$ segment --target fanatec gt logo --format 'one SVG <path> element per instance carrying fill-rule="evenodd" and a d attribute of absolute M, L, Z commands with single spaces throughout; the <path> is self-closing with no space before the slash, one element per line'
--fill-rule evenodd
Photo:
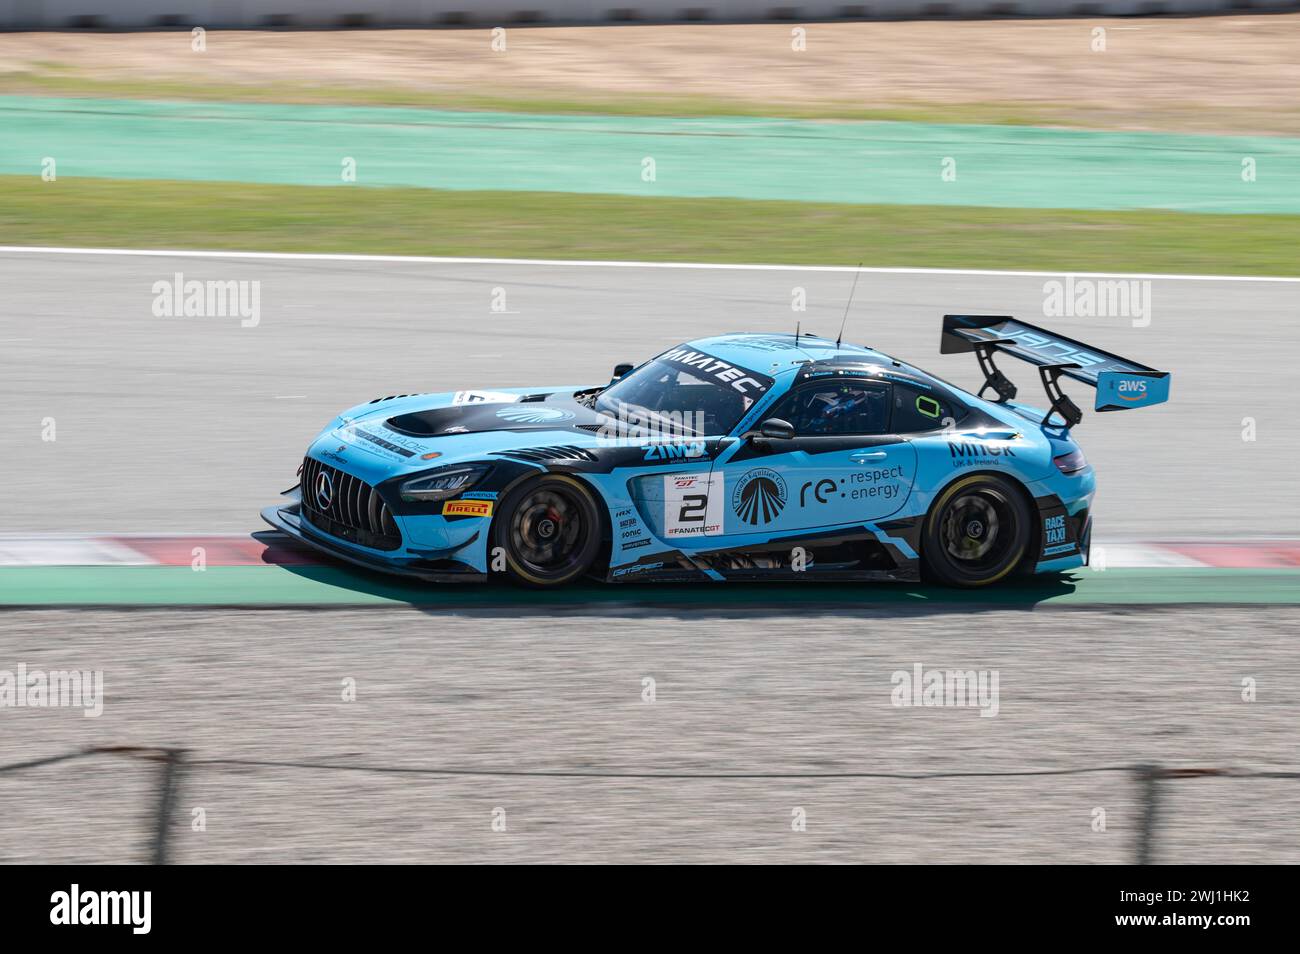
<path fill-rule="evenodd" d="M 750 525 L 768 524 L 780 514 L 787 502 L 787 490 L 785 482 L 779 474 L 767 468 L 759 468 L 748 472 L 739 481 L 733 494 L 733 508 L 738 517 Z"/>
<path fill-rule="evenodd" d="M 326 471 L 322 470 L 317 477 L 314 490 L 316 503 L 321 511 L 327 510 L 332 499 L 333 491 L 332 479 Z"/>

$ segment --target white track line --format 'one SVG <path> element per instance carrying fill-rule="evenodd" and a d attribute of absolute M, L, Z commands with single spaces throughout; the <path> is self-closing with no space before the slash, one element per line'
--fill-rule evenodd
<path fill-rule="evenodd" d="M 18 533 L 0 533 L 0 568 L 18 566 L 73 566 L 156 565 L 158 560 L 129 546 L 133 539 L 152 542 L 163 541 L 201 540 L 218 544 L 222 542 L 243 543 L 259 542 L 245 533 L 89 533 Z M 1120 541 L 1096 542 L 1092 545 L 1093 569 L 1098 571 L 1111 568 L 1213 568 L 1213 564 L 1184 555 L 1165 542 Z M 1257 541 L 1216 539 L 1202 543 L 1250 547 L 1253 543 L 1264 546 L 1292 542 L 1284 540 Z"/>
<path fill-rule="evenodd" d="M 262 260 L 422 264 L 481 265 L 516 265 L 562 267 L 590 267 L 854 273 L 985 276 L 1059 277 L 1067 274 L 1082 277 L 1119 277 L 1156 280 L 1292 283 L 1300 283 L 1300 277 L 1104 272 L 925 268 L 913 267 L 875 267 L 706 263 L 594 260 L 569 260 L 309 253 L 295 253 L 201 250 L 82 248 L 22 246 L 0 246 L 0 254 L 136 256 L 141 257 L 215 258 Z"/>
<path fill-rule="evenodd" d="M 1092 547 L 1093 568 L 1169 568 L 1206 567 L 1211 565 L 1189 557 L 1172 549 L 1156 544 L 1115 543 L 1111 544 L 1094 543 Z"/>
<path fill-rule="evenodd" d="M 70 538 L 0 539 L 0 567 L 25 566 L 88 566 L 111 565 L 154 565 L 156 560 L 115 541 L 96 537 Z"/>

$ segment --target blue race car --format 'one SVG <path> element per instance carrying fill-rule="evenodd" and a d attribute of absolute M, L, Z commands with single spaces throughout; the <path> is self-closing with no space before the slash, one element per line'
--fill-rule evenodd
<path fill-rule="evenodd" d="M 987 586 L 1015 572 L 1053 572 L 1087 564 L 1095 476 L 1070 432 L 1082 413 L 1059 387 L 1063 377 L 1096 387 L 1098 412 L 1140 407 L 1168 400 L 1170 375 L 1009 317 L 945 315 L 941 352 L 974 352 L 987 380 L 976 396 L 879 352 L 806 334 L 730 334 L 688 342 L 635 367 L 620 364 L 606 386 L 539 387 L 387 396 L 342 413 L 311 443 L 288 502 L 262 512 L 268 524 L 322 551 L 363 566 L 436 581 L 483 580 L 497 572 L 525 585 L 554 587 L 589 575 L 608 581 L 768 580 L 913 581 L 923 577 L 955 586 Z M 1014 402 L 1016 388 L 993 363 L 999 354 L 1036 364 L 1049 399 L 1046 411 Z"/>

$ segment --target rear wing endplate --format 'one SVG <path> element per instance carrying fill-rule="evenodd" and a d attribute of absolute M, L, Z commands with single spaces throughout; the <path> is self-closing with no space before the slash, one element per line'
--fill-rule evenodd
<path fill-rule="evenodd" d="M 992 390 L 1001 403 L 1015 398 L 1017 387 L 994 365 L 993 354 L 1000 352 L 1037 366 L 1051 405 L 1043 423 L 1050 424 L 1053 413 L 1059 416 L 1069 428 L 1083 419 L 1081 411 L 1060 388 L 1059 379 L 1065 376 L 1096 388 L 1095 411 L 1115 411 L 1158 404 L 1169 400 L 1170 373 L 1163 372 L 1008 316 L 966 315 L 944 315 L 941 353 L 975 352 L 986 381 L 977 394 L 981 398 L 986 390 Z"/>

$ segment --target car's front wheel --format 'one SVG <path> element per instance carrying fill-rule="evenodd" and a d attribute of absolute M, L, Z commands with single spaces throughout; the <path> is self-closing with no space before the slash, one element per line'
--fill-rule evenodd
<path fill-rule="evenodd" d="M 1008 481 L 998 476 L 979 474 L 957 480 L 940 494 L 927 516 L 923 541 L 922 559 L 931 576 L 939 582 L 954 586 L 977 587 L 995 583 L 1010 574 L 1026 555 L 1030 540 L 1031 514 L 1022 494 Z"/>
<path fill-rule="evenodd" d="M 511 491 L 503 501 L 493 525 L 493 545 L 502 549 L 508 574 L 514 581 L 536 587 L 558 586 L 577 580 L 590 569 L 598 554 L 601 540 L 601 522 L 596 504 L 587 488 L 577 479 L 562 475 L 547 475 L 527 482 Z"/>

